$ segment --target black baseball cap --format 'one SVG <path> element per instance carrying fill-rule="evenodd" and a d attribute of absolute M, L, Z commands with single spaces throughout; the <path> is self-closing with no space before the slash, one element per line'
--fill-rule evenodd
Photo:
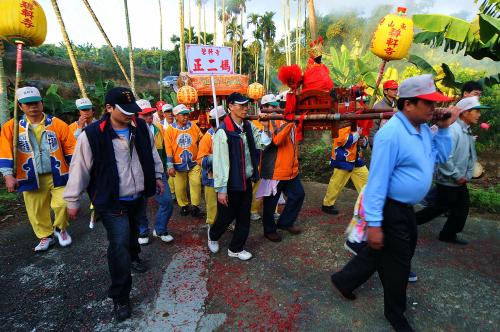
<path fill-rule="evenodd" d="M 110 89 L 107 93 L 105 97 L 105 104 L 109 104 L 114 106 L 124 114 L 128 116 L 135 115 L 143 110 L 137 105 L 136 100 L 131 90 L 123 87 L 117 87 Z"/>
<path fill-rule="evenodd" d="M 232 92 L 227 98 L 227 103 L 230 104 L 240 104 L 240 105 L 248 103 L 250 100 L 249 98 L 241 94 L 242 93 Z"/>

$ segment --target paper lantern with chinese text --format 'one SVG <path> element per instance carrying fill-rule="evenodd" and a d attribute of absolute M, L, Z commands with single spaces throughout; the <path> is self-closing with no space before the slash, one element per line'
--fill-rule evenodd
<path fill-rule="evenodd" d="M 248 97 L 255 100 L 259 100 L 264 94 L 264 86 L 261 84 L 257 82 L 256 82 L 254 83 L 253 83 L 248 86 L 247 93 Z"/>
<path fill-rule="evenodd" d="M 196 103 L 198 99 L 198 95 L 196 89 L 188 85 L 184 85 L 186 86 L 181 87 L 177 93 L 177 99 L 179 104 L 192 105 Z"/>
<path fill-rule="evenodd" d="M 47 23 L 45 14 L 42 7 L 37 1 L 31 0 L 2 0 L 0 3 L 0 12 L 2 17 L 0 21 L 0 38 L 4 39 L 9 42 L 14 44 L 23 43 L 29 46 L 38 46 L 42 45 L 45 39 L 47 31 Z"/>
<path fill-rule="evenodd" d="M 372 37 L 370 49 L 372 53 L 386 61 L 402 59 L 407 56 L 408 52 L 413 40 L 413 21 L 406 16 L 406 8 L 402 7 L 398 7 L 397 14 L 390 14 L 381 19 Z"/>

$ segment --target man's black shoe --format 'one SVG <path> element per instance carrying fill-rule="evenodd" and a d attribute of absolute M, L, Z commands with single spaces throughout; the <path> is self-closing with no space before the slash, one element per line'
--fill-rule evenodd
<path fill-rule="evenodd" d="M 454 237 L 448 237 L 442 236 L 440 233 L 439 238 L 439 240 L 443 242 L 451 243 L 459 245 L 467 245 L 468 243 L 468 242 L 462 239 L 457 238 L 456 236 Z"/>
<path fill-rule="evenodd" d="M 133 271 L 137 273 L 144 273 L 148 270 L 147 269 L 144 263 L 140 260 L 133 260 L 131 263 L 131 267 L 132 271 Z"/>
<path fill-rule="evenodd" d="M 191 209 L 191 214 L 193 217 L 200 218 L 204 217 L 205 215 L 200 209 L 198 206 L 192 206 Z"/>
<path fill-rule="evenodd" d="M 115 319 L 121 322 L 131 317 L 131 308 L 130 303 L 127 299 L 127 301 L 122 304 L 123 303 L 114 303 L 114 313 Z"/>
<path fill-rule="evenodd" d="M 181 216 L 185 216 L 189 215 L 190 211 L 189 210 L 189 206 L 184 206 L 182 207 L 181 208 L 180 214 Z"/>
<path fill-rule="evenodd" d="M 351 292 L 346 292 L 341 290 L 338 285 L 336 281 L 335 282 L 334 273 L 331 277 L 331 281 L 333 285 L 340 293 L 343 297 L 349 300 L 355 300 L 356 298 L 356 296 Z"/>
<path fill-rule="evenodd" d="M 322 211 L 328 214 L 330 214 L 335 215 L 339 213 L 339 210 L 335 208 L 335 205 L 329 206 L 322 205 Z"/>

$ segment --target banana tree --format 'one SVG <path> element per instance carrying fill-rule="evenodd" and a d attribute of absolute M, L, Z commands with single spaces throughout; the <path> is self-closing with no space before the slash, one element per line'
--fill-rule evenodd
<path fill-rule="evenodd" d="M 464 55 L 478 60 L 488 57 L 495 61 L 500 61 L 500 3 L 496 0 L 485 0 L 480 7 L 480 11 L 476 17 L 470 22 L 452 16 L 431 14 L 421 14 L 413 16 L 413 20 L 416 27 L 423 31 L 414 36 L 414 42 L 424 44 L 434 48 L 441 47 L 444 43 L 444 50 L 454 52 L 464 51 Z"/>

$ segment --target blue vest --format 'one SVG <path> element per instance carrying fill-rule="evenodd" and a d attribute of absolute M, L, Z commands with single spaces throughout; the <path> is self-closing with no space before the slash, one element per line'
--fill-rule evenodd
<path fill-rule="evenodd" d="M 119 179 L 113 144 L 112 140 L 119 137 L 111 126 L 108 113 L 102 119 L 91 124 L 85 128 L 85 130 L 93 156 L 93 165 L 91 171 L 91 177 L 87 190 L 93 205 L 98 209 L 107 209 L 119 206 Z M 131 141 L 134 141 L 134 148 L 138 155 L 144 175 L 144 195 L 147 197 L 154 196 L 156 189 L 155 170 L 152 152 L 152 144 L 150 138 L 150 132 L 144 120 L 140 119 L 134 119 L 136 126 L 130 125 Z"/>
<path fill-rule="evenodd" d="M 227 186 L 228 191 L 247 191 L 245 168 L 245 155 L 242 138 L 239 136 L 242 132 L 239 128 L 233 121 L 230 116 L 227 116 L 217 130 L 224 130 L 226 134 L 229 152 L 229 162 L 230 160 L 229 176 Z M 249 121 L 244 120 L 243 125 L 243 129 L 246 136 L 253 168 L 253 173 L 251 177 L 252 181 L 258 181 L 259 177 L 258 170 L 257 152 L 254 139 L 251 125 Z"/>

